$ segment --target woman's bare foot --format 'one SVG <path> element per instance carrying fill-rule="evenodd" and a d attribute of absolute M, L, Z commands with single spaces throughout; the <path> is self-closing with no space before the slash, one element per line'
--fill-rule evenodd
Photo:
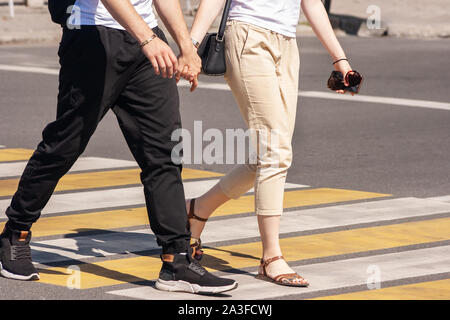
<path fill-rule="evenodd" d="M 265 267 L 266 271 L 268 277 L 272 279 L 276 279 L 278 276 L 288 274 L 294 274 L 296 273 L 287 263 L 284 259 L 279 259 L 270 263 Z M 307 285 L 308 281 L 307 280 L 302 278 L 303 277 L 299 277 L 289 280 L 294 284 L 303 285 Z M 259 274 L 263 274 L 264 272 L 262 265 L 259 268 Z"/>

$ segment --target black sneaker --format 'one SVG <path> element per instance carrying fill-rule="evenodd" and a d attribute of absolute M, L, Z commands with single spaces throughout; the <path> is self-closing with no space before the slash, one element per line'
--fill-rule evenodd
<path fill-rule="evenodd" d="M 3 277 L 18 280 L 39 280 L 39 275 L 32 262 L 30 245 L 31 233 L 30 231 L 22 231 L 12 230 L 6 227 L 0 237 L 0 273 Z"/>
<path fill-rule="evenodd" d="M 155 285 L 157 289 L 165 291 L 194 293 L 199 294 L 217 294 L 236 289 L 239 283 L 231 279 L 221 278 L 210 273 L 206 270 L 194 259 L 188 254 L 178 254 L 170 255 L 168 254 L 160 256 L 163 262 L 163 265 Z"/>

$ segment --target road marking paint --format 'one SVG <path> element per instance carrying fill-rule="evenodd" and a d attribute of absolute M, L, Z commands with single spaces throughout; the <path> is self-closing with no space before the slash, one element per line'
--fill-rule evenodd
<path fill-rule="evenodd" d="M 444 218 L 424 221 L 406 223 L 333 232 L 321 234 L 293 237 L 280 239 L 280 244 L 283 251 L 283 256 L 289 261 L 317 258 L 372 250 L 376 250 L 437 241 L 450 240 L 450 218 Z M 222 270 L 226 268 L 241 268 L 256 265 L 261 253 L 261 242 L 240 244 L 215 248 L 205 248 L 205 255 L 203 264 L 213 270 Z"/>
<path fill-rule="evenodd" d="M 441 241 L 450 239 L 450 218 L 444 218 L 425 221 L 407 223 L 378 227 L 374 227 L 281 239 L 280 243 L 283 250 L 283 254 L 287 261 L 293 261 L 384 249 L 417 244 Z M 104 261 L 80 266 L 82 273 L 82 288 L 92 288 L 96 286 L 106 286 L 141 279 L 149 280 L 157 278 L 160 266 L 160 262 L 157 256 Z M 209 271 L 223 270 L 235 268 L 257 267 L 261 253 L 261 242 L 248 243 L 214 248 L 205 248 L 205 256 L 201 262 Z M 65 267 L 49 268 L 41 275 L 41 282 L 59 285 L 65 285 L 67 277 L 64 273 Z M 112 275 L 108 270 L 121 271 L 127 277 Z M 415 259 L 423 263 L 423 259 L 420 255 L 416 255 Z M 84 268 L 90 268 L 96 272 L 92 272 Z M 450 261 L 450 255 L 445 260 Z M 347 269 L 347 276 L 351 274 Z M 401 265 L 406 268 L 406 264 Z"/>
<path fill-rule="evenodd" d="M 41 237 L 61 235 L 72 235 L 80 232 L 106 230 L 148 225 L 148 217 L 146 207 L 138 207 L 140 208 L 135 208 L 88 213 L 50 217 L 41 217 L 33 226 L 33 237 Z M 0 223 L 0 228 L 3 228 L 4 223 Z"/>
<path fill-rule="evenodd" d="M 280 234 L 295 232 L 306 231 L 365 223 L 385 221 L 450 212 L 450 204 L 432 202 L 425 199 L 407 198 L 401 198 L 338 206 L 286 212 L 281 219 Z M 79 232 L 104 230 L 135 226 L 139 226 L 149 224 L 145 207 L 126 210 L 119 210 L 104 212 L 41 218 L 33 227 L 33 236 L 37 237 L 53 235 L 74 234 Z M 207 245 L 212 242 L 244 239 L 260 236 L 255 217 L 248 217 L 208 222 L 202 237 L 203 243 Z M 118 233 L 111 231 L 111 233 L 104 235 L 87 236 L 87 238 L 101 237 L 104 241 L 112 245 L 114 252 L 139 251 L 155 249 L 154 239 L 148 238 L 151 233 L 148 227 L 144 229 Z M 72 245 L 71 242 L 78 241 L 79 251 L 85 252 L 90 250 L 89 241 L 78 238 L 79 240 L 62 239 L 40 242 L 49 246 L 57 247 L 61 250 Z M 37 251 L 34 255 L 35 260 L 42 263 L 62 260 L 63 254 L 56 260 L 45 260 L 49 258 L 45 253 L 42 257 Z M 129 240 L 125 245 L 122 241 L 122 234 Z M 47 251 L 44 246 L 35 248 L 43 252 Z M 142 237 L 147 237 L 147 241 L 142 241 Z M 146 242 L 147 247 L 141 245 Z M 129 242 L 136 244 L 130 246 Z M 85 249 L 81 244 L 87 245 Z"/>
<path fill-rule="evenodd" d="M 385 221 L 446 213 L 450 212 L 450 204 L 444 203 L 438 203 L 423 199 L 411 198 L 394 199 L 382 200 L 345 205 L 290 211 L 285 212 L 281 218 L 280 229 L 281 234 L 314 230 Z M 259 237 L 259 231 L 255 217 L 246 217 L 222 220 L 208 222 L 202 236 L 202 240 L 204 244 L 229 240 L 235 240 L 255 237 Z M 232 235 L 230 235 L 230 230 L 233 230 Z"/>
<path fill-rule="evenodd" d="M 136 206 L 145 206 L 145 199 L 142 187 L 138 187 L 120 188 L 116 189 L 93 191 L 86 191 L 61 194 L 54 194 L 42 212 L 43 215 L 57 213 L 100 210 L 104 208 L 110 208 Z M 218 180 L 207 180 L 205 181 L 194 181 L 184 183 L 185 191 L 187 197 L 198 196 L 207 190 L 215 184 Z M 0 200 L 0 218 L 4 218 L 6 209 L 10 204 L 10 199 Z"/>
<path fill-rule="evenodd" d="M 300 207 L 325 204 L 368 199 L 391 196 L 387 194 L 385 194 L 339 189 L 325 188 L 319 188 L 317 189 L 310 189 L 285 192 L 284 199 L 284 208 Z M 226 216 L 230 215 L 250 212 L 254 212 L 254 196 L 244 196 L 236 200 L 231 200 L 220 207 L 214 212 L 213 216 Z"/>
<path fill-rule="evenodd" d="M 43 215 L 57 213 L 83 211 L 87 210 L 92 211 L 105 208 L 145 205 L 145 199 L 142 191 L 142 187 L 131 187 L 129 188 L 123 188 L 107 190 L 75 192 L 64 194 L 56 194 L 51 197 L 49 202 L 42 212 Z M 316 204 L 325 204 L 333 202 L 342 202 L 346 201 L 367 199 L 388 196 L 383 194 L 371 193 L 356 191 L 330 189 L 309 190 L 303 190 L 289 191 L 285 193 L 285 207 L 287 208 L 304 206 Z M 244 196 L 237 200 L 233 200 L 221 207 L 216 211 L 215 216 L 221 216 L 254 211 L 253 196 Z M 194 181 L 185 183 L 185 194 L 186 198 L 191 198 L 200 196 L 217 183 L 217 180 L 208 180 L 206 181 Z M 0 218 L 6 217 L 4 213 L 10 203 L 10 199 L 0 200 Z"/>
<path fill-rule="evenodd" d="M 367 283 L 374 276 L 369 271 L 378 267 L 380 271 L 381 281 L 390 281 L 445 273 L 450 271 L 450 246 L 431 248 L 350 259 L 301 266 L 292 268 L 312 284 L 307 288 L 300 288 L 281 286 L 265 281 L 255 279 L 256 273 L 242 274 L 231 274 L 225 277 L 238 281 L 239 286 L 236 290 L 232 291 L 227 299 L 238 300 L 253 300 L 278 298 L 293 295 L 298 299 L 313 294 L 319 295 L 328 290 L 337 290 L 350 287 L 359 286 L 367 288 Z M 158 291 L 152 286 L 140 286 L 127 289 L 109 291 L 108 293 L 130 298 L 156 300 L 196 300 L 199 296 L 183 293 L 173 293 Z M 202 299 L 207 300 L 223 299 L 224 297 L 202 296 Z M 435 291 L 435 298 L 441 295 Z"/>
<path fill-rule="evenodd" d="M 161 261 L 157 255 L 150 257 L 140 257 L 117 260 L 106 261 L 88 264 L 77 265 L 80 269 L 80 289 L 96 288 L 106 286 L 142 281 L 157 278 L 161 267 Z M 57 268 L 39 269 L 40 277 L 40 282 L 54 285 L 65 286 L 70 275 L 67 272 L 67 267 L 55 267 Z"/>
<path fill-rule="evenodd" d="M 137 167 L 136 161 L 118 160 L 106 158 L 92 157 L 83 157 L 78 159 L 74 165 L 70 170 L 69 173 L 92 170 L 103 170 L 114 169 L 118 168 Z M 25 168 L 27 163 L 26 161 L 21 161 L 23 162 L 0 163 L 0 178 L 16 177 L 21 176 Z"/>
<path fill-rule="evenodd" d="M 59 70 L 50 68 L 38 67 L 24 66 L 12 65 L 8 65 L 0 64 L 0 70 L 27 73 L 33 73 L 49 75 L 59 75 Z"/>
<path fill-rule="evenodd" d="M 446 279 L 444 280 L 430 281 L 406 285 L 397 286 L 373 290 L 364 291 L 338 295 L 329 296 L 317 298 L 314 300 L 450 300 L 450 279 Z"/>
<path fill-rule="evenodd" d="M 446 195 L 448 196 L 433 197 L 429 198 L 426 199 L 430 200 L 442 202 L 445 202 L 450 203 L 450 195 Z"/>
<path fill-rule="evenodd" d="M 424 108 L 431 109 L 450 110 L 450 103 L 424 100 L 408 99 L 389 97 L 383 97 L 364 95 L 359 94 L 354 96 L 338 94 L 331 92 L 309 91 L 300 91 L 298 95 L 305 98 L 314 98 L 336 100 L 354 102 L 362 102 L 393 105 Z M 199 84 L 199 88 L 224 91 L 230 91 L 228 85 L 223 83 L 207 83 L 201 82 Z M 191 87 L 188 82 L 183 81 L 179 83 L 179 87 Z"/>
<path fill-rule="evenodd" d="M 31 156 L 33 154 L 33 150 L 17 148 L 10 148 L 6 149 L 0 149 L 0 162 L 13 161 L 17 161 L 28 160 Z"/>
<path fill-rule="evenodd" d="M 74 260 L 79 260 L 96 257 L 105 257 L 132 252 L 138 252 L 159 249 L 155 236 L 150 231 L 149 225 L 146 229 L 124 232 L 118 232 L 110 231 L 106 233 L 97 234 L 52 240 L 38 241 L 33 241 L 31 245 L 32 250 L 33 262 L 44 264 Z M 90 228 L 79 231 L 89 230 Z"/>
<path fill-rule="evenodd" d="M 363 102 L 372 103 L 393 105 L 413 107 L 443 110 L 450 110 L 450 103 L 422 100 L 397 98 L 391 97 L 382 97 L 363 95 L 358 94 L 354 96 L 337 94 L 329 92 L 309 91 L 300 91 L 299 96 L 307 98 L 315 98 L 337 100 L 353 102 Z M 0 65 L 0 70 L 31 73 L 54 75 L 59 75 L 59 70 L 49 68 L 31 67 L 12 65 Z M 199 89 L 205 89 L 225 91 L 231 91 L 226 83 L 213 83 L 199 82 Z M 182 87 L 190 87 L 189 83 L 185 81 L 180 81 L 179 86 Z"/>
<path fill-rule="evenodd" d="M 123 170 L 119 170 L 95 172 L 83 173 L 74 173 L 63 176 L 56 187 L 55 191 L 63 191 L 102 188 L 141 184 L 140 174 L 141 170 L 139 169 L 127 169 Z M 208 178 L 222 176 L 222 174 L 215 173 L 191 169 L 184 169 L 182 172 L 182 178 L 186 180 L 202 178 Z M 19 183 L 19 179 L 7 179 L 1 180 L 0 187 L 0 197 L 8 196 L 12 196 L 15 192 Z"/>
<path fill-rule="evenodd" d="M 310 91 L 306 91 L 299 94 L 301 97 L 326 99 L 335 100 L 354 102 L 363 102 L 381 104 L 394 105 L 412 107 L 432 109 L 446 110 L 450 110 L 450 103 L 411 99 L 407 99 L 388 97 L 382 97 L 362 95 L 354 95 L 356 96 L 338 94 L 329 92 Z"/>
<path fill-rule="evenodd" d="M 33 226 L 33 237 L 41 237 L 63 235 L 72 235 L 81 232 L 107 230 L 148 225 L 148 219 L 147 210 L 144 206 L 136 208 L 112 210 L 97 212 L 49 217 L 42 217 Z M 218 181 L 212 180 L 208 183 L 191 183 L 186 186 L 186 192 L 193 194 L 201 194 Z M 291 184 L 287 184 L 286 187 L 298 188 L 300 185 Z M 215 226 L 215 221 L 210 221 L 211 227 Z M 222 221 L 217 225 L 227 224 L 228 222 Z M 254 221 L 254 217 L 249 217 L 248 221 Z M 4 227 L 4 223 L 0 223 L 0 229 Z M 140 231 L 132 231 L 135 232 L 142 232 Z M 229 230 L 226 232 L 229 234 Z"/>
<path fill-rule="evenodd" d="M 360 223 L 365 223 L 386 221 L 417 216 L 431 215 L 444 212 L 450 212 L 450 204 L 432 203 L 423 199 L 406 198 L 402 199 L 394 199 L 340 206 L 286 212 L 281 219 L 280 232 L 282 234 L 352 225 Z M 98 256 L 91 249 L 97 245 L 93 241 L 97 239 L 106 244 L 101 246 L 101 251 L 108 255 L 149 250 L 157 248 L 155 237 L 147 226 L 145 229 L 89 235 L 66 239 L 59 239 L 33 242 L 33 257 L 35 262 L 47 263 L 72 259 L 83 259 Z M 135 226 L 149 224 L 145 208 L 138 208 L 126 211 L 115 211 L 89 214 L 83 219 L 84 214 L 59 217 L 43 218 L 33 227 L 33 233 L 35 237 L 46 231 L 53 231 L 53 234 L 74 233 L 85 231 L 94 231 L 133 226 L 132 220 Z M 234 241 L 258 237 L 260 235 L 255 217 L 248 217 L 215 221 L 210 221 L 202 234 L 202 240 L 205 246 L 212 242 L 223 241 Z M 101 220 L 106 220 L 107 224 L 102 224 Z M 47 253 L 56 253 L 51 256 Z"/>

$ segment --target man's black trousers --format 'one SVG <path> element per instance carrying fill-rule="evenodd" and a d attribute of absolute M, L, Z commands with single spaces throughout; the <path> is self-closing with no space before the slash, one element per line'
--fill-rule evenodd
<path fill-rule="evenodd" d="M 150 225 L 165 253 L 188 252 L 190 234 L 187 228 L 187 216 L 184 198 L 184 191 L 181 179 L 181 166 L 174 164 L 171 158 L 172 149 L 180 141 L 171 141 L 172 132 L 181 127 L 181 119 L 179 109 L 179 98 L 175 79 L 165 79 L 155 73 L 148 59 L 144 56 L 138 42 L 125 31 L 97 26 L 83 26 L 78 30 L 64 29 L 62 39 L 58 53 L 60 60 L 59 90 L 56 121 L 49 124 L 43 131 L 43 137 L 22 175 L 18 188 L 6 213 L 9 219 L 8 227 L 21 230 L 29 230 L 33 223 L 37 221 L 61 177 L 66 174 L 85 149 L 91 136 L 108 110 L 112 109 L 116 116 L 127 143 L 134 157 L 142 170 L 141 175 L 149 217 Z M 161 38 L 167 42 L 161 30 L 155 27 L 154 32 Z M 113 141 L 104 141 L 112 144 L 117 142 Z"/>

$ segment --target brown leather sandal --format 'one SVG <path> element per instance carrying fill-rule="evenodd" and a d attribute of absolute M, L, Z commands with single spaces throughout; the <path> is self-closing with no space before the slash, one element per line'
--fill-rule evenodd
<path fill-rule="evenodd" d="M 193 250 L 193 258 L 194 258 L 199 261 L 202 259 L 203 255 L 202 245 L 200 237 L 199 239 L 191 237 L 190 244 L 190 246 Z M 190 206 L 188 214 L 188 221 L 189 219 L 194 219 L 202 222 L 206 222 L 209 220 L 200 217 L 195 214 L 195 198 L 191 199 L 190 200 Z M 189 220 L 188 223 L 188 228 L 190 231 L 190 225 Z"/>
<path fill-rule="evenodd" d="M 270 281 L 280 285 L 298 287 L 308 287 L 309 284 L 306 279 L 305 279 L 296 273 L 281 274 L 273 278 L 268 276 L 266 268 L 271 263 L 281 259 L 285 260 L 283 256 L 278 256 L 265 260 L 261 259 L 262 274 L 259 270 L 258 278 Z"/>

